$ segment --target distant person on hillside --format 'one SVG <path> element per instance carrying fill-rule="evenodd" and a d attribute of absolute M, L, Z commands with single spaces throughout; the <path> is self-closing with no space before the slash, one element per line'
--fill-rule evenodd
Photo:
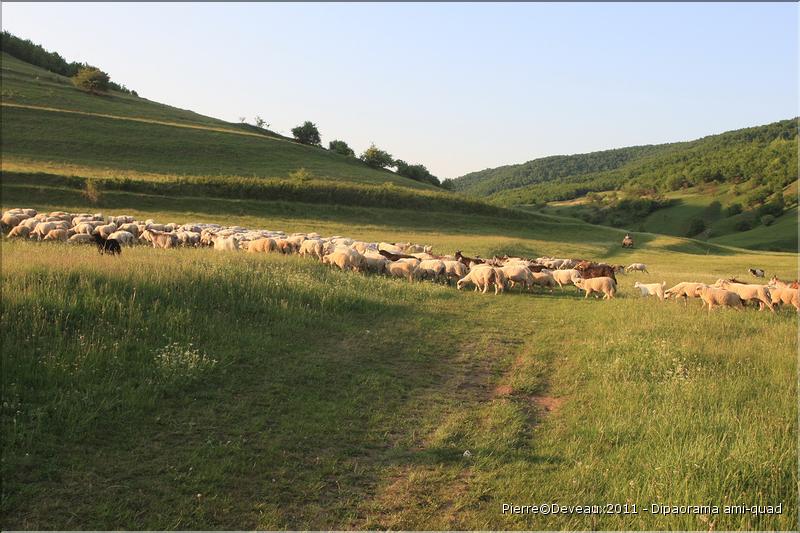
<path fill-rule="evenodd" d="M 627 232 L 623 239 L 622 244 L 623 247 L 633 247 L 634 243 L 632 238 Z"/>

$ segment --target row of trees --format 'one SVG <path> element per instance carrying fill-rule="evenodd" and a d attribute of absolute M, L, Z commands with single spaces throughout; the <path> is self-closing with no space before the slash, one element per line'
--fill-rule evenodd
<path fill-rule="evenodd" d="M 137 93 L 120 84 L 111 81 L 108 74 L 97 68 L 85 63 L 73 62 L 67 62 L 58 52 L 49 52 L 40 45 L 36 44 L 29 40 L 24 40 L 15 36 L 7 31 L 3 31 L 0 35 L 0 48 L 4 52 L 21 60 L 60 75 L 72 78 L 76 86 L 88 90 L 93 93 L 105 92 L 111 89 L 138 97 Z"/>
<path fill-rule="evenodd" d="M 389 153 L 373 145 L 364 151 L 358 158 L 370 167 L 384 169 L 395 168 L 395 172 L 401 176 L 418 181 L 440 186 L 440 182 L 438 178 L 429 172 L 423 164 L 410 164 L 400 159 L 396 159 Z M 317 127 L 312 121 L 307 121 L 291 130 L 293 136 L 298 142 L 313 146 L 321 147 L 321 137 Z M 336 139 L 329 142 L 328 150 L 347 157 L 357 157 L 354 151 L 345 141 Z"/>

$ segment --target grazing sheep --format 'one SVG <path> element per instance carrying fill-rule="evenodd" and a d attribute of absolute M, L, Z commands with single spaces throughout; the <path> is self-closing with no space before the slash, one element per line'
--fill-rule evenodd
<path fill-rule="evenodd" d="M 643 297 L 650 296 L 650 295 L 655 296 L 659 298 L 659 300 L 664 301 L 665 295 L 664 288 L 667 282 L 648 284 L 643 284 L 639 282 L 635 282 L 634 287 L 639 289 Z"/>
<path fill-rule="evenodd" d="M 770 294 L 773 305 L 788 304 L 793 305 L 800 312 L 800 303 L 798 300 L 798 295 L 800 290 L 786 286 L 781 287 L 775 286 L 777 287 L 770 287 Z"/>
<path fill-rule="evenodd" d="M 7 236 L 9 238 L 27 238 L 30 236 L 31 230 L 30 228 L 24 225 L 17 225 L 10 230 Z"/>
<path fill-rule="evenodd" d="M 49 232 L 55 229 L 59 229 L 55 222 L 40 222 L 35 225 L 32 231 L 30 237 L 33 238 L 35 237 L 39 240 L 43 239 Z"/>
<path fill-rule="evenodd" d="M 43 239 L 45 241 L 59 241 L 66 242 L 72 235 L 69 230 L 61 229 L 53 229 L 47 233 Z"/>
<path fill-rule="evenodd" d="M 563 289 L 564 285 L 574 285 L 574 279 L 580 279 L 581 277 L 580 272 L 575 269 L 567 269 L 563 270 L 559 270 L 551 271 L 550 274 L 558 285 L 558 287 Z"/>
<path fill-rule="evenodd" d="M 709 314 L 715 306 L 731 307 L 738 310 L 743 310 L 744 304 L 739 295 L 734 292 L 724 289 L 712 287 L 701 283 L 695 290 L 695 295 L 700 297 L 704 306 L 708 306 Z"/>
<path fill-rule="evenodd" d="M 389 275 L 394 277 L 405 278 L 411 283 L 416 276 L 417 264 L 409 261 L 398 260 L 398 261 L 387 262 L 386 270 Z"/>
<path fill-rule="evenodd" d="M 467 267 L 459 261 L 453 260 L 444 260 L 445 268 L 445 273 L 447 280 L 448 284 L 452 281 L 456 282 L 463 277 L 467 275 L 468 271 Z"/>
<path fill-rule="evenodd" d="M 266 237 L 266 238 L 257 239 L 250 242 L 247 248 L 247 252 L 252 253 L 264 253 L 275 252 L 279 251 L 277 243 L 275 239 L 270 238 Z"/>
<path fill-rule="evenodd" d="M 370 272 L 379 274 L 386 273 L 389 262 L 386 258 L 379 254 L 369 251 L 363 254 L 365 269 Z"/>
<path fill-rule="evenodd" d="M 533 286 L 534 282 L 533 274 L 531 272 L 525 265 L 512 265 L 514 264 L 501 267 L 501 271 L 503 272 L 504 276 L 510 285 L 510 288 L 514 288 L 518 283 L 525 289 L 529 289 Z"/>
<path fill-rule="evenodd" d="M 12 229 L 21 223 L 24 219 L 23 215 L 9 212 L 5 212 L 0 219 L 0 223 L 3 231 Z"/>
<path fill-rule="evenodd" d="M 579 288 L 586 292 L 585 298 L 588 298 L 593 292 L 604 293 L 603 299 L 611 299 L 615 297 L 616 289 L 616 282 L 611 277 L 595 277 L 597 278 L 581 279 L 575 279 L 574 284 Z"/>
<path fill-rule="evenodd" d="M 775 312 L 769 290 L 767 286 L 755 284 L 746 284 L 735 282 L 730 280 L 718 279 L 714 286 L 718 288 L 726 289 L 735 293 L 744 301 L 754 301 L 758 302 L 759 310 L 763 311 L 765 305 L 770 311 Z"/>
<path fill-rule="evenodd" d="M 444 280 L 446 268 L 443 261 L 434 259 L 427 259 L 425 260 L 421 260 L 418 266 L 418 270 L 417 274 L 420 279 L 431 279 L 434 281 Z"/>
<path fill-rule="evenodd" d="M 214 250 L 221 251 L 238 251 L 239 247 L 239 239 L 235 236 L 230 236 L 226 237 L 221 235 L 216 235 L 212 237 L 213 246 Z M 172 235 L 170 234 L 161 234 L 164 235 Z"/>
<path fill-rule="evenodd" d="M 178 246 L 178 241 L 177 236 L 171 233 L 160 232 L 160 231 L 149 229 L 145 229 L 141 234 L 140 239 L 150 242 L 154 248 L 159 248 L 166 249 L 173 248 Z"/>
<path fill-rule="evenodd" d="M 129 223 L 119 224 L 118 230 L 126 231 L 138 238 L 140 232 L 139 227 L 136 223 Z"/>
<path fill-rule="evenodd" d="M 113 223 L 109 223 L 109 224 L 97 226 L 91 234 L 98 235 L 108 240 L 109 236 L 117 230 L 117 225 Z"/>
<path fill-rule="evenodd" d="M 276 241 L 277 249 L 282 253 L 287 255 L 291 254 L 295 252 L 299 249 L 299 246 L 295 246 L 294 242 L 291 241 L 285 238 L 277 238 Z"/>
<path fill-rule="evenodd" d="M 304 257 L 309 256 L 316 259 L 321 260 L 324 254 L 324 243 L 319 239 L 307 239 L 300 245 L 299 254 Z"/>
<path fill-rule="evenodd" d="M 334 266 L 338 266 L 343 271 L 350 270 L 358 272 L 362 271 L 364 267 L 364 256 L 354 250 L 347 248 L 338 248 L 331 254 L 324 255 L 322 260 L 323 264 Z"/>
<path fill-rule="evenodd" d="M 200 240 L 200 233 L 187 230 L 183 229 L 179 229 L 176 233 L 179 243 L 184 246 L 199 246 Z"/>
<path fill-rule="evenodd" d="M 551 291 L 556 287 L 557 283 L 555 279 L 551 273 L 542 271 L 543 272 L 531 272 L 532 281 L 532 285 L 549 288 Z"/>
<path fill-rule="evenodd" d="M 134 245 L 136 241 L 136 237 L 130 232 L 122 230 L 117 230 L 109 235 L 108 239 L 111 240 L 111 239 L 115 240 L 120 243 L 120 245 L 130 246 Z"/>
<path fill-rule="evenodd" d="M 476 288 L 478 290 L 485 294 L 488 291 L 489 287 L 494 285 L 495 289 L 495 294 L 499 293 L 495 269 L 490 267 L 472 269 L 468 274 L 457 282 L 457 289 L 460 290 L 467 284 L 473 284 Z"/>
<path fill-rule="evenodd" d="M 122 251 L 120 244 L 116 240 L 112 239 L 107 239 L 103 237 L 99 234 L 95 234 L 94 239 L 98 249 L 98 252 L 102 255 L 107 253 L 113 255 L 120 255 Z"/>
<path fill-rule="evenodd" d="M 633 263 L 627 267 L 625 267 L 625 273 L 629 273 L 633 271 L 640 271 L 645 273 L 649 273 L 645 264 L 641 263 Z"/>
<path fill-rule="evenodd" d="M 67 242 L 71 244 L 89 244 L 95 242 L 94 236 L 88 234 L 82 233 L 76 233 L 69 238 Z"/>
<path fill-rule="evenodd" d="M 675 297 L 677 302 L 677 298 L 683 298 L 685 305 L 688 305 L 688 298 L 694 298 L 699 297 L 696 291 L 697 288 L 704 285 L 703 283 L 691 282 L 681 282 L 672 287 L 664 292 L 666 298 Z"/>

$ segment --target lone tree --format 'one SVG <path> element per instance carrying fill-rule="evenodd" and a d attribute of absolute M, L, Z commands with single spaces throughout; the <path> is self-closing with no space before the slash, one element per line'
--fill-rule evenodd
<path fill-rule="evenodd" d="M 395 165 L 392 155 L 385 151 L 378 149 L 373 143 L 368 149 L 364 151 L 360 157 L 361 160 L 368 165 L 375 168 L 384 168 Z"/>
<path fill-rule="evenodd" d="M 329 150 L 331 151 L 345 156 L 354 157 L 355 153 L 349 146 L 345 141 L 339 140 L 334 140 L 329 142 Z"/>
<path fill-rule="evenodd" d="M 265 120 L 261 117 L 260 116 L 256 116 L 254 120 L 255 125 L 259 128 L 269 128 L 270 124 L 267 124 Z"/>
<path fill-rule="evenodd" d="M 97 68 L 89 66 L 82 66 L 72 79 L 75 85 L 80 88 L 86 90 L 92 94 L 96 94 L 107 91 L 109 87 L 110 79 L 109 75 Z"/>
<path fill-rule="evenodd" d="M 300 126 L 296 127 L 291 130 L 295 139 L 301 143 L 315 146 L 319 146 L 321 142 L 320 134 L 316 125 L 309 121 L 307 121 Z"/>

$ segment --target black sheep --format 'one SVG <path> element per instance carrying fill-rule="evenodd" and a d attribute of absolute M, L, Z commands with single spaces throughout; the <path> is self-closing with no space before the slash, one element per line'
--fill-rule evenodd
<path fill-rule="evenodd" d="M 112 255 L 120 255 L 122 251 L 119 242 L 115 239 L 107 239 L 98 234 L 94 234 L 94 239 L 97 245 L 99 253 L 102 254 L 108 253 Z"/>

